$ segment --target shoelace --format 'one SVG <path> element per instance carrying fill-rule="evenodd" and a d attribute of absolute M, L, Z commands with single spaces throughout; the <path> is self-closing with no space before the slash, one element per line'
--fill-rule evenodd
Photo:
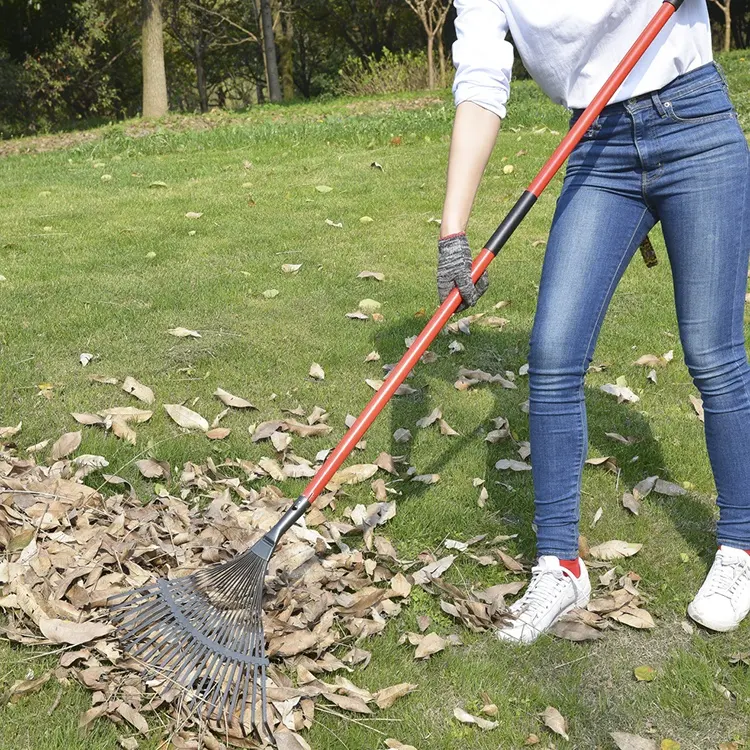
<path fill-rule="evenodd" d="M 550 571 L 534 573 L 526 593 L 519 602 L 518 612 L 526 612 L 532 616 L 543 612 L 553 604 L 555 597 L 559 590 L 565 583 L 565 576 L 561 573 Z"/>
<path fill-rule="evenodd" d="M 736 560 L 729 559 L 720 552 L 717 555 L 715 564 L 712 568 L 708 594 L 719 594 L 731 598 L 735 591 L 748 567 L 747 563 Z"/>

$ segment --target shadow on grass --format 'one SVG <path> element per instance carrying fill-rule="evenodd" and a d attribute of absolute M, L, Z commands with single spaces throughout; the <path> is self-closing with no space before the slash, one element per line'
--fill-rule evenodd
<path fill-rule="evenodd" d="M 500 458 L 519 458 L 515 439 L 506 439 L 494 444 L 484 441 L 487 433 L 494 428 L 490 419 L 499 416 L 507 418 L 517 441 L 528 440 L 528 416 L 519 408 L 528 397 L 528 378 L 516 376 L 517 390 L 504 389 L 497 385 L 479 384 L 474 389 L 487 389 L 493 396 L 492 414 L 478 422 L 472 433 L 443 439 L 441 452 L 426 465 L 419 463 L 419 474 L 440 474 L 480 441 L 485 447 L 484 465 L 472 470 L 473 476 L 484 477 L 490 496 L 486 508 L 501 524 L 509 526 L 509 531 L 530 532 L 534 513 L 533 490 L 530 472 L 518 473 L 494 469 Z M 418 365 L 406 383 L 420 390 L 417 395 L 394 398 L 391 405 L 391 435 L 398 428 L 409 428 L 416 437 L 415 422 L 443 403 L 431 393 L 430 385 L 442 380 L 452 384 L 458 379 L 459 368 L 480 369 L 493 373 L 516 372 L 527 361 L 529 331 L 502 331 L 474 324 L 470 336 L 442 333 L 430 349 L 438 355 L 437 363 Z M 655 475 L 670 479 L 670 467 L 666 465 L 660 446 L 651 429 L 651 421 L 636 408 L 617 404 L 595 386 L 585 386 L 589 431 L 589 456 L 614 456 L 620 469 L 618 493 L 619 497 L 644 478 Z M 665 497 L 652 494 L 647 502 L 664 510 L 676 531 L 697 556 L 710 565 L 715 552 L 713 508 L 696 496 Z M 405 351 L 405 339 L 420 333 L 428 318 L 409 317 L 379 329 L 375 336 L 375 346 L 384 363 L 397 363 Z M 429 491 L 429 486 L 416 482 L 406 482 L 400 487 L 405 501 L 414 500 Z M 519 550 L 528 558 L 535 558 L 533 533 L 520 533 Z M 392 439 L 390 452 L 411 462 L 413 442 L 399 443 Z M 479 489 L 472 493 L 456 487 L 457 502 L 475 504 Z M 605 432 L 615 432 L 638 440 L 634 445 L 625 445 L 606 437 Z M 466 345 L 465 351 L 455 355 L 449 353 L 448 344 L 455 339 Z M 587 467 L 585 471 L 603 471 Z M 582 521 L 582 534 L 587 533 Z"/>

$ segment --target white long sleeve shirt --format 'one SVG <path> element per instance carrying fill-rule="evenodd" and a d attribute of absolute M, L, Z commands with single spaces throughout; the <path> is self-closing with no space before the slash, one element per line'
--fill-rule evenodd
<path fill-rule="evenodd" d="M 455 104 L 470 100 L 501 117 L 505 117 L 513 59 L 513 48 L 505 38 L 508 30 L 528 72 L 551 99 L 570 108 L 583 108 L 588 105 L 622 58 L 662 5 L 662 0 L 453 0 L 457 11 L 456 27 L 457 39 L 452 48 L 456 73 L 453 86 Z M 685 0 L 611 100 L 615 102 L 662 88 L 679 75 L 710 62 L 713 58 L 706 0 Z"/>

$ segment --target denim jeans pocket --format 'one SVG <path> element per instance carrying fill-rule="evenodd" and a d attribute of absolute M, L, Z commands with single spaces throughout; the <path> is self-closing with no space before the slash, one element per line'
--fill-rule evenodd
<path fill-rule="evenodd" d="M 663 100 L 663 107 L 670 119 L 677 122 L 702 123 L 735 117 L 736 114 L 724 84 L 716 82 L 676 97 Z"/>

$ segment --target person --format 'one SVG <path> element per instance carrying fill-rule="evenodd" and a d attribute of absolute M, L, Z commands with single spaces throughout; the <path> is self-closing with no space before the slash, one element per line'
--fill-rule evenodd
<path fill-rule="evenodd" d="M 750 611 L 750 372 L 744 344 L 743 317 L 750 245 L 750 174 L 748 145 L 730 101 L 722 71 L 713 61 L 709 21 L 705 0 L 685 0 L 570 155 L 544 258 L 529 356 L 529 421 L 538 559 L 525 594 L 511 606 L 512 620 L 496 632 L 501 640 L 530 643 L 572 608 L 586 606 L 592 592 L 586 567 L 578 552 L 579 493 L 588 440 L 583 384 L 606 309 L 629 260 L 657 222 L 661 223 L 672 272 L 678 325 L 686 364 L 703 400 L 707 448 L 718 493 L 718 550 L 706 579 L 687 610 L 693 620 L 715 631 L 734 630 Z M 513 55 L 508 32 L 528 71 L 549 97 L 573 110 L 572 125 L 658 10 L 663 0 L 455 0 L 457 38 L 453 46 L 455 115 L 451 139 L 446 190 L 438 249 L 437 281 L 441 302 L 456 285 L 463 297 L 462 307 L 474 305 L 487 287 L 486 274 L 474 287 L 470 277 L 471 254 L 466 230 L 474 198 L 506 112 Z"/>

